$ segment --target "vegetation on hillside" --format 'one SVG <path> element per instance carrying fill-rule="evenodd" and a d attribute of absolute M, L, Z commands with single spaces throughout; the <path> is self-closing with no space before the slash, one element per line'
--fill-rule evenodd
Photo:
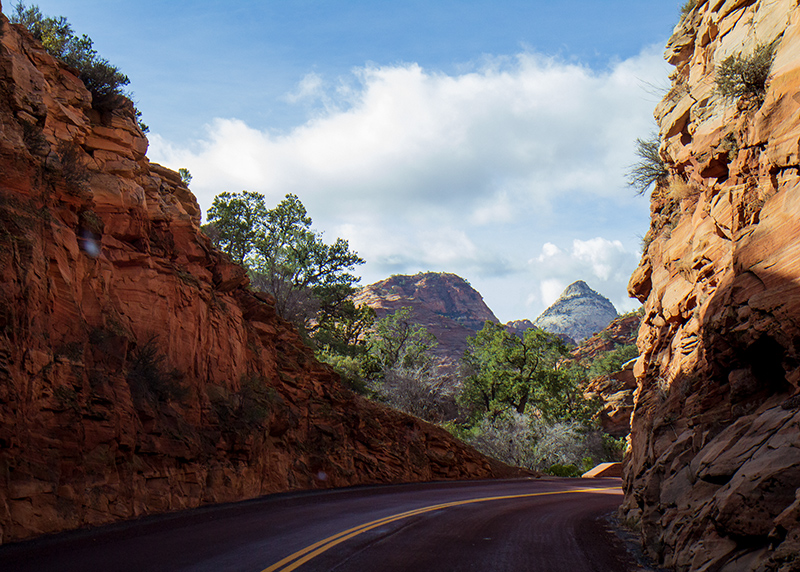
<path fill-rule="evenodd" d="M 301 331 L 312 335 L 319 329 L 329 325 L 334 328 L 343 319 L 356 320 L 359 312 L 348 298 L 354 291 L 359 278 L 350 272 L 364 262 L 356 253 L 350 250 L 348 242 L 338 237 L 333 244 L 326 244 L 319 233 L 311 229 L 312 220 L 297 196 L 289 194 L 274 208 L 268 209 L 262 194 L 245 191 L 241 193 L 223 193 L 217 196 L 207 214 L 208 222 L 207 231 L 220 249 L 229 254 L 234 261 L 248 268 L 253 286 L 273 296 L 280 316 L 296 324 Z"/>
<path fill-rule="evenodd" d="M 28 6 L 22 1 L 15 3 L 9 21 L 13 23 L 22 25 L 40 42 L 48 53 L 76 70 L 78 76 L 92 95 L 92 107 L 99 111 L 111 111 L 120 107 L 130 98 L 130 94 L 122 89 L 131 82 L 126 75 L 99 55 L 93 47 L 93 41 L 85 34 L 78 36 L 64 16 L 54 17 L 43 15 L 37 5 Z M 149 131 L 147 126 L 140 121 L 141 113 L 134 107 L 134 112 L 140 127 L 145 132 Z"/>
<path fill-rule="evenodd" d="M 766 88 L 775 54 L 776 42 L 765 44 L 759 44 L 752 53 L 746 56 L 739 54 L 729 56 L 717 67 L 715 81 L 719 93 L 725 97 L 733 99 L 750 98 L 756 101 L 759 105 L 763 103 L 766 92 Z"/>
<path fill-rule="evenodd" d="M 311 228 L 312 221 L 298 197 L 289 194 L 275 207 L 269 208 L 263 195 L 245 191 L 238 193 L 222 193 L 215 198 L 204 229 L 218 247 L 249 270 L 252 287 L 274 295 L 279 314 L 296 324 L 321 361 L 330 364 L 353 390 L 428 421 L 441 424 L 482 451 L 507 462 L 539 470 L 554 470 L 560 474 L 580 473 L 586 463 L 609 459 L 618 454 L 591 421 L 599 405 L 584 398 L 583 390 L 591 370 L 570 360 L 563 340 L 537 329 L 530 329 L 521 337 L 490 321 L 469 342 L 460 371 L 443 373 L 432 354 L 437 340 L 416 321 L 411 308 L 402 308 L 377 320 L 371 308 L 355 306 L 350 298 L 358 278 L 351 273 L 355 266 L 364 263 L 342 238 L 328 244 Z M 621 351 L 605 357 L 598 368 L 611 369 L 627 355 Z"/>

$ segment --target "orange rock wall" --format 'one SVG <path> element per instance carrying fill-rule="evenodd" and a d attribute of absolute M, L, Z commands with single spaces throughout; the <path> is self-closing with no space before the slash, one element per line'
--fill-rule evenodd
<path fill-rule="evenodd" d="M 678 570 L 796 570 L 800 542 L 800 259 L 800 11 L 796 0 L 701 0 L 676 28 L 665 55 L 674 67 L 671 90 L 655 110 L 662 142 L 661 151 L 672 176 L 652 194 L 652 222 L 643 256 L 628 289 L 645 304 L 645 316 L 637 339 L 641 355 L 635 367 L 637 381 L 630 450 L 626 464 L 624 516 L 640 523 L 644 545 L 660 563 Z M 748 97 L 739 101 L 723 98 L 714 87 L 716 67 L 731 54 L 750 55 L 757 45 L 776 41 L 777 48 L 764 103 Z"/>
<path fill-rule="evenodd" d="M 2 17 L 0 24 L 0 542 L 216 502 L 230 501 L 291 489 L 456 478 L 483 478 L 509 474 L 509 469 L 469 449 L 438 428 L 359 398 L 342 387 L 331 369 L 316 362 L 293 328 L 277 316 L 268 297 L 249 291 L 245 271 L 227 261 L 199 230 L 200 214 L 197 201 L 176 173 L 146 160 L 147 144 L 127 99 L 113 112 L 99 113 L 91 108 L 91 95 L 71 71 L 48 55 L 28 34 Z"/>

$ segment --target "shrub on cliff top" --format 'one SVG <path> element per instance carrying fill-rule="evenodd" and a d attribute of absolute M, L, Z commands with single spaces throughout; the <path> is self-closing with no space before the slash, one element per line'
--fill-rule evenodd
<path fill-rule="evenodd" d="M 636 143 L 636 153 L 639 159 L 631 168 L 628 174 L 628 184 L 636 190 L 638 194 L 643 194 L 652 186 L 665 182 L 669 174 L 665 163 L 659 153 L 660 141 L 658 135 L 654 133 L 649 139 L 645 140 L 637 138 Z"/>
<path fill-rule="evenodd" d="M 686 16 L 695 9 L 698 3 L 697 0 L 688 0 L 681 6 L 681 18 Z"/>
<path fill-rule="evenodd" d="M 92 40 L 86 35 L 77 36 L 65 17 L 54 17 L 44 16 L 36 5 L 28 7 L 21 1 L 14 5 L 10 21 L 24 26 L 43 46 L 51 55 L 77 70 L 79 77 L 93 96 L 92 107 L 100 111 L 108 111 L 117 107 L 121 97 L 128 97 L 122 88 L 129 84 L 129 78 L 94 51 Z"/>
<path fill-rule="evenodd" d="M 727 58 L 717 67 L 715 81 L 719 93 L 727 98 L 738 99 L 744 97 L 754 98 L 759 104 L 763 103 L 766 91 L 766 85 L 769 78 L 771 66 L 775 56 L 776 42 L 766 44 L 759 44 L 750 56 L 732 55 Z"/>

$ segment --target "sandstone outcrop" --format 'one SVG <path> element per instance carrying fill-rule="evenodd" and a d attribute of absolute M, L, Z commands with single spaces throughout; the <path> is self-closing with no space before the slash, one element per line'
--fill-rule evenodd
<path fill-rule="evenodd" d="M 353 298 L 357 305 L 367 305 L 375 310 L 379 319 L 404 307 L 411 308 L 414 322 L 423 326 L 435 336 L 438 344 L 434 351 L 436 356 L 446 363 L 458 363 L 466 350 L 466 337 L 475 335 L 484 325 L 486 321 L 499 322 L 484 302 L 480 294 L 465 280 L 455 274 L 430 272 L 413 275 L 397 275 L 364 287 Z"/>
<path fill-rule="evenodd" d="M 634 360 L 628 360 L 619 370 L 591 379 L 584 391 L 584 396 L 589 399 L 598 399 L 602 404 L 596 419 L 603 431 L 617 438 L 626 437 L 630 432 L 630 418 L 633 410 L 634 392 L 637 386 L 633 371 Z M 638 311 L 617 317 L 604 329 L 583 341 L 570 352 L 571 357 L 588 368 L 594 361 L 602 358 L 610 353 L 635 344 L 642 316 Z"/>
<path fill-rule="evenodd" d="M 602 405 L 595 419 L 605 433 L 618 438 L 626 437 L 630 432 L 630 421 L 634 406 L 634 395 L 637 385 L 633 370 L 634 361 L 629 361 L 620 370 L 611 374 L 598 377 L 590 381 L 584 392 L 584 396 L 588 399 L 599 399 Z"/>
<path fill-rule="evenodd" d="M 617 315 L 617 311 L 609 300 L 592 289 L 584 281 L 577 281 L 566 288 L 559 298 L 534 321 L 535 326 L 551 333 L 565 336 L 577 343 L 590 336 L 604 329 Z"/>
<path fill-rule="evenodd" d="M 147 140 L 138 127 L 129 101 L 111 112 L 93 110 L 89 93 L 70 69 L 47 54 L 29 34 L 0 16 L 0 542 L 210 503 L 237 500 L 278 491 L 372 483 L 510 475 L 508 468 L 455 441 L 443 430 L 361 398 L 345 389 L 331 369 L 318 363 L 291 325 L 277 317 L 271 299 L 248 289 L 245 271 L 228 261 L 199 230 L 200 211 L 194 197 L 176 173 L 146 160 Z"/>
<path fill-rule="evenodd" d="M 671 177 L 654 191 L 651 204 L 652 220 L 645 252 L 628 290 L 646 304 L 638 341 L 641 356 L 634 367 L 638 385 L 632 422 L 631 447 L 625 470 L 623 516 L 640 521 L 644 546 L 661 564 L 680 570 L 798 570 L 800 546 L 800 395 L 800 163 L 800 10 L 795 0 L 701 0 L 679 23 L 667 47 L 666 59 L 674 66 L 671 90 L 655 110 L 662 142 L 661 153 Z M 758 46 L 773 44 L 775 56 L 763 101 L 758 95 L 724 98 L 715 87 L 716 68 L 729 56 L 749 57 Z"/>

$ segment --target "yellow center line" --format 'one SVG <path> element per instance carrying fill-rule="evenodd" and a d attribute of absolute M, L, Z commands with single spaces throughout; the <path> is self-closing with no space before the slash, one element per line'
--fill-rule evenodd
<path fill-rule="evenodd" d="M 605 488 L 590 488 L 561 491 L 556 491 L 478 498 L 456 501 L 424 507 L 378 519 L 344 531 L 317 542 L 297 552 L 286 557 L 261 572 L 291 572 L 312 559 L 337 545 L 365 532 L 393 522 L 414 516 L 451 507 L 483 502 L 563 494 L 612 491 L 610 490 L 619 490 L 619 487 L 607 487 Z"/>

